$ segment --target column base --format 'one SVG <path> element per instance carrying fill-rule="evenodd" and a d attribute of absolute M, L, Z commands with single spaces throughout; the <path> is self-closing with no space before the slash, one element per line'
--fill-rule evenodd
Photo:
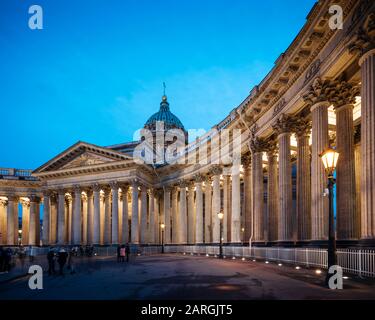
<path fill-rule="evenodd" d="M 307 247 L 324 248 L 328 248 L 328 239 L 326 240 L 311 240 L 307 246 Z"/>
<path fill-rule="evenodd" d="M 374 249 L 375 247 L 375 239 L 362 239 L 357 241 L 357 246 L 363 248 L 369 248 Z"/>
<path fill-rule="evenodd" d="M 355 239 L 351 240 L 338 240 L 336 241 L 336 245 L 338 248 L 342 248 L 357 247 L 359 244 L 359 240 L 354 240 Z M 375 240 L 373 244 L 375 247 Z"/>
<path fill-rule="evenodd" d="M 296 246 L 296 242 L 294 241 L 277 241 L 276 243 L 276 247 L 294 247 Z"/>

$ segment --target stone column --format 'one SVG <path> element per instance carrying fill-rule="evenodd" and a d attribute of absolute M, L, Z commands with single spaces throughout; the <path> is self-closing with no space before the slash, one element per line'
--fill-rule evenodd
<path fill-rule="evenodd" d="M 252 153 L 252 171 L 253 183 L 252 187 L 253 191 L 253 204 L 254 216 L 253 229 L 254 227 L 253 241 L 259 242 L 264 241 L 264 187 L 263 164 L 263 150 L 265 150 L 265 143 L 262 139 L 255 137 L 250 141 L 250 146 Z"/>
<path fill-rule="evenodd" d="M 87 227 L 88 207 L 88 202 L 87 193 L 83 193 L 81 197 L 82 210 L 81 217 L 82 220 L 81 225 L 81 243 L 82 245 L 86 245 L 87 243 Z"/>
<path fill-rule="evenodd" d="M 182 244 L 186 244 L 187 242 L 187 205 L 186 200 L 187 202 L 187 196 L 186 192 L 187 184 L 185 181 L 181 181 L 179 185 L 180 193 L 179 211 L 178 214 L 178 232 L 179 236 L 178 239 L 178 243 Z"/>
<path fill-rule="evenodd" d="M 177 187 L 173 187 L 172 190 L 172 208 L 171 212 L 172 216 L 172 243 L 177 245 L 179 237 L 178 233 L 179 233 L 178 213 L 178 192 Z"/>
<path fill-rule="evenodd" d="M 7 200 L 3 198 L 1 198 L 0 201 L 0 246 L 2 245 L 6 245 L 7 243 L 7 214 L 6 210 L 7 204 Z"/>
<path fill-rule="evenodd" d="M 21 200 L 22 210 L 22 235 L 21 239 L 22 245 L 28 245 L 29 243 L 29 235 L 30 215 L 30 203 L 29 199 L 22 198 Z"/>
<path fill-rule="evenodd" d="M 361 219 L 361 178 L 362 174 L 361 157 L 361 142 L 360 144 L 361 136 L 360 138 L 361 130 L 360 125 L 356 127 L 355 131 L 354 140 L 355 146 L 354 150 L 355 158 L 355 166 L 356 194 L 356 212 L 359 219 L 360 221 Z M 361 232 L 361 223 L 359 223 L 359 232 Z"/>
<path fill-rule="evenodd" d="M 57 227 L 58 223 L 57 212 L 58 207 L 57 198 L 57 194 L 51 193 L 50 198 L 50 244 L 56 244 L 57 242 Z"/>
<path fill-rule="evenodd" d="M 18 198 L 15 196 L 8 196 L 7 209 L 7 244 L 10 245 L 17 245 L 18 243 L 17 238 L 18 240 Z M 16 226 L 17 228 L 17 232 L 15 232 L 16 230 Z"/>
<path fill-rule="evenodd" d="M 223 175 L 223 211 L 224 215 L 223 224 L 223 233 L 224 243 L 229 242 L 231 242 L 231 204 L 230 200 L 231 192 L 230 181 L 230 177 L 224 170 Z"/>
<path fill-rule="evenodd" d="M 160 216 L 160 209 L 159 207 L 160 203 L 161 191 L 159 190 L 155 190 L 154 195 L 154 215 L 155 219 L 154 228 L 155 240 L 155 244 L 159 244 L 161 242 L 160 235 L 160 225 L 161 221 Z"/>
<path fill-rule="evenodd" d="M 145 186 L 141 186 L 141 228 L 140 241 L 143 245 L 144 244 L 147 242 L 147 189 Z"/>
<path fill-rule="evenodd" d="M 164 187 L 164 225 L 165 223 L 164 235 L 165 239 L 164 243 L 166 244 L 170 244 L 171 242 L 171 193 L 171 188 L 167 187 Z"/>
<path fill-rule="evenodd" d="M 100 193 L 100 245 L 104 245 L 105 231 L 105 194 L 103 190 L 101 190 Z"/>
<path fill-rule="evenodd" d="M 188 187 L 188 221 L 187 225 L 188 239 L 188 244 L 194 244 L 195 242 L 195 224 L 196 218 L 195 220 L 194 200 L 194 195 L 195 193 L 194 188 L 194 184 L 189 182 Z"/>
<path fill-rule="evenodd" d="M 30 198 L 29 225 L 29 235 L 28 244 L 33 246 L 38 245 L 37 240 L 37 229 L 38 231 L 37 224 L 38 224 L 40 220 L 38 207 L 39 205 L 39 198 L 38 198 L 34 195 L 33 194 Z"/>
<path fill-rule="evenodd" d="M 278 239 L 282 242 L 289 242 L 293 241 L 293 227 L 295 224 L 293 215 L 292 188 L 292 177 L 291 154 L 290 142 L 291 136 L 291 132 L 293 121 L 288 115 L 283 114 L 276 122 L 273 127 L 278 136 L 279 152 L 279 204 Z"/>
<path fill-rule="evenodd" d="M 82 222 L 81 211 L 82 206 L 81 201 L 81 190 L 79 186 L 75 186 L 74 188 L 73 199 L 73 206 L 72 227 L 72 244 L 76 245 L 80 245 L 81 243 L 81 226 Z"/>
<path fill-rule="evenodd" d="M 65 215 L 65 191 L 60 189 L 61 190 L 58 190 L 58 199 L 57 222 L 57 244 L 61 245 L 65 244 L 65 228 L 66 230 L 65 222 L 66 224 Z"/>
<path fill-rule="evenodd" d="M 244 240 L 245 242 L 249 241 L 251 234 L 251 229 L 252 223 L 251 225 L 252 209 L 252 201 L 251 192 L 252 194 L 251 185 L 251 158 L 250 154 L 246 154 L 248 155 L 243 156 L 241 161 L 243 166 L 244 172 L 244 209 L 243 211 L 245 224 L 244 222 Z"/>
<path fill-rule="evenodd" d="M 205 221 L 204 226 L 205 224 L 204 242 L 207 243 L 211 243 L 212 241 L 212 220 L 211 222 L 212 214 L 212 184 L 211 186 L 212 181 L 210 177 L 206 177 L 205 184 L 205 210 L 204 217 Z"/>
<path fill-rule="evenodd" d="M 107 245 L 111 244 L 112 233 L 111 222 L 111 195 L 111 189 L 109 188 L 105 188 L 104 191 L 104 244 Z"/>
<path fill-rule="evenodd" d="M 129 187 L 128 185 L 124 185 L 121 187 L 122 191 L 122 200 L 123 204 L 122 209 L 122 230 L 121 235 L 122 233 L 122 238 L 121 243 L 125 244 L 129 242 L 129 213 L 128 209 L 129 203 Z"/>
<path fill-rule="evenodd" d="M 359 88 L 344 81 L 339 81 L 335 83 L 334 89 L 331 94 L 330 102 L 334 105 L 336 116 L 336 140 L 337 150 L 340 155 L 336 170 L 336 174 L 337 184 L 336 188 L 337 200 L 337 215 L 336 219 L 337 223 L 337 240 L 353 240 L 358 239 L 360 234 L 359 223 L 359 217 L 356 211 L 355 167 L 354 152 L 354 135 L 353 112 L 356 96 L 359 95 Z"/>
<path fill-rule="evenodd" d="M 111 231 L 112 235 L 111 239 L 111 243 L 115 245 L 119 244 L 119 239 L 118 230 L 119 220 L 118 193 L 118 186 L 117 182 L 112 182 L 110 183 L 112 198 L 112 220 Z"/>
<path fill-rule="evenodd" d="M 296 127 L 297 149 L 297 164 L 296 199 L 297 224 L 298 228 L 297 240 L 302 241 L 311 240 L 311 161 L 309 141 L 311 128 L 310 122 L 305 120 L 299 120 Z"/>
<path fill-rule="evenodd" d="M 212 207 L 211 223 L 212 225 L 212 242 L 215 243 L 220 243 L 220 221 L 218 217 L 218 214 L 221 210 L 221 203 L 220 180 L 220 176 L 222 172 L 222 170 L 219 166 L 215 166 L 211 168 L 210 172 L 212 176 L 213 184 Z"/>
<path fill-rule="evenodd" d="M 131 241 L 134 245 L 139 243 L 139 218 L 138 193 L 139 195 L 138 188 L 138 183 L 137 181 L 133 181 L 132 186 L 132 207 L 131 228 Z"/>
<path fill-rule="evenodd" d="M 66 197 L 66 218 L 67 224 L 65 233 L 66 235 L 66 242 L 69 244 L 73 244 L 73 205 L 74 207 L 73 200 L 74 194 L 71 194 Z"/>
<path fill-rule="evenodd" d="M 375 123 L 375 48 L 369 51 L 364 53 L 360 59 L 361 73 L 361 99 L 361 117 L 362 121 L 361 126 L 361 144 L 362 170 L 365 174 L 361 175 L 361 216 L 361 239 L 375 239 L 375 184 L 375 137 L 374 133 Z M 371 43 L 375 43 L 373 39 Z"/>
<path fill-rule="evenodd" d="M 329 145 L 328 124 L 328 108 L 330 104 L 328 101 L 328 96 L 331 89 L 331 83 L 317 78 L 314 82 L 305 96 L 304 99 L 311 107 L 312 119 L 312 153 L 311 176 L 312 187 L 311 188 L 311 204 L 312 202 L 311 214 L 312 232 L 311 236 L 313 241 L 320 241 L 328 239 L 328 213 L 329 209 L 328 204 L 328 198 L 323 194 L 327 186 L 327 176 L 320 155 Z"/>
<path fill-rule="evenodd" d="M 93 232 L 94 234 L 93 227 L 94 215 L 94 211 L 93 204 L 94 206 L 93 199 L 93 192 L 92 190 L 88 190 L 87 193 L 87 244 L 92 245 L 93 243 Z"/>
<path fill-rule="evenodd" d="M 241 206 L 240 201 L 241 203 L 240 188 L 240 166 L 236 164 L 233 164 L 232 169 L 232 199 L 231 230 L 231 243 L 241 243 Z"/>
<path fill-rule="evenodd" d="M 201 244 L 204 242 L 203 213 L 203 198 L 202 183 L 204 179 L 203 175 L 197 174 L 194 178 L 195 182 L 196 192 L 196 206 L 195 237 L 195 243 L 197 244 Z"/>
<path fill-rule="evenodd" d="M 100 187 L 97 183 L 93 187 L 93 199 L 94 203 L 93 220 L 93 244 L 95 245 L 99 245 L 100 243 L 100 192 Z"/>
<path fill-rule="evenodd" d="M 375 18 L 375 13 L 371 12 L 367 17 L 352 41 L 349 46 L 349 52 L 359 56 L 359 63 L 361 70 L 361 170 L 364 174 L 361 175 L 361 237 L 364 241 L 368 241 L 372 244 L 375 237 L 375 170 L 375 136 L 374 132 L 375 122 L 375 34 L 374 30 Z"/>
<path fill-rule="evenodd" d="M 276 142 L 272 140 L 267 151 L 268 163 L 268 186 L 267 209 L 267 216 L 268 241 L 274 242 L 278 240 L 279 210 L 279 195 L 278 174 L 277 155 L 277 151 Z"/>
<path fill-rule="evenodd" d="M 152 244 L 156 243 L 155 234 L 155 206 L 154 191 L 155 190 L 151 189 L 149 191 L 149 214 L 148 233 L 148 242 Z"/>
<path fill-rule="evenodd" d="M 50 244 L 51 219 L 50 197 L 50 192 L 48 191 L 44 191 L 43 194 L 43 205 L 44 203 L 43 212 L 43 231 L 42 242 L 44 246 L 46 246 Z"/>

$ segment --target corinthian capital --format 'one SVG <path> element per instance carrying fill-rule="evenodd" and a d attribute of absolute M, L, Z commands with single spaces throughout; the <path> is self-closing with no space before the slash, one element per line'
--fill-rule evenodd
<path fill-rule="evenodd" d="M 253 139 L 251 139 L 249 147 L 253 154 L 254 153 L 263 152 L 266 148 L 267 144 L 266 144 L 265 140 L 258 137 L 253 137 Z"/>
<path fill-rule="evenodd" d="M 333 83 L 331 93 L 330 91 L 329 99 L 330 101 L 334 106 L 336 108 L 346 105 L 354 104 L 356 100 L 356 96 L 360 95 L 360 91 L 359 86 L 355 85 L 353 85 L 345 81 L 337 81 Z"/>
<path fill-rule="evenodd" d="M 310 121 L 305 119 L 298 119 L 296 122 L 294 129 L 294 131 L 298 137 L 306 136 L 310 134 L 312 126 Z"/>
<path fill-rule="evenodd" d="M 364 24 L 358 31 L 351 42 L 348 47 L 350 54 L 362 56 L 370 50 L 375 49 L 375 13 L 371 13 L 367 18 Z"/>
<path fill-rule="evenodd" d="M 210 172 L 213 176 L 220 175 L 222 172 L 222 168 L 220 166 L 216 165 L 210 168 Z"/>
<path fill-rule="evenodd" d="M 309 105 L 312 106 L 317 103 L 322 102 L 328 101 L 329 95 L 331 88 L 331 81 L 327 80 L 323 80 L 320 78 L 316 78 L 303 97 L 304 101 Z"/>
<path fill-rule="evenodd" d="M 198 173 L 199 174 L 195 174 L 193 180 L 194 178 L 195 182 L 199 183 L 203 182 L 205 178 L 202 174 Z"/>
<path fill-rule="evenodd" d="M 278 135 L 284 133 L 290 133 L 293 129 L 295 125 L 295 121 L 290 115 L 282 114 L 276 121 L 272 126 Z"/>

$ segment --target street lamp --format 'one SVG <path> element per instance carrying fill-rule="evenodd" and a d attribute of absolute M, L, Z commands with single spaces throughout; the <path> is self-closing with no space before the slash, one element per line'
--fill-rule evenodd
<path fill-rule="evenodd" d="M 328 286 L 329 276 L 328 270 L 329 272 L 330 267 L 337 264 L 336 245 L 335 233 L 334 226 L 334 213 L 333 192 L 333 188 L 336 181 L 333 175 L 336 168 L 338 159 L 340 154 L 335 150 L 331 148 L 327 148 L 320 156 L 321 158 L 328 176 L 329 203 L 329 230 L 328 253 L 328 266 L 326 279 L 326 283 Z"/>
<path fill-rule="evenodd" d="M 220 221 L 220 249 L 219 258 L 222 259 L 223 259 L 223 247 L 222 249 L 223 241 L 223 234 L 222 236 L 223 230 L 223 219 L 224 215 L 223 212 L 219 212 L 218 215 L 218 217 Z"/>
<path fill-rule="evenodd" d="M 164 253 L 164 234 L 165 224 L 163 223 L 160 224 L 161 232 L 162 248 L 162 253 Z"/>

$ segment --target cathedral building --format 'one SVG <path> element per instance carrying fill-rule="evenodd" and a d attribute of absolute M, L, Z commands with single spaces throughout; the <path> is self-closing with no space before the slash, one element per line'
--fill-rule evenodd
<path fill-rule="evenodd" d="M 189 143 L 187 132 L 182 123 L 172 112 L 167 97 L 163 96 L 159 111 L 150 117 L 144 126 L 153 138 L 151 144 L 144 140 L 103 147 L 80 141 L 34 170 L 0 168 L 0 243 L 4 245 L 61 245 L 74 244 L 113 245 L 129 242 L 136 244 L 160 244 L 162 235 L 164 244 L 211 244 L 220 242 L 220 224 L 218 213 L 223 212 L 223 241 L 234 245 L 251 242 L 258 246 L 322 246 L 328 239 L 328 215 L 327 178 L 320 155 L 328 146 L 336 148 L 340 155 L 336 172 L 336 234 L 339 246 L 373 245 L 375 238 L 375 2 L 371 0 L 348 0 L 332 1 L 320 0 L 312 9 L 304 26 L 285 52 L 280 55 L 271 71 L 227 117 L 198 139 Z M 343 10 L 343 29 L 332 29 L 329 24 L 331 16 L 329 9 L 332 4 L 339 4 Z M 159 153 L 163 154 L 175 146 L 176 141 L 184 141 L 171 153 L 176 161 L 157 160 Z M 216 161 L 213 155 L 229 153 L 233 162 Z M 148 149 L 152 150 L 152 161 L 139 162 Z M 158 125 L 162 125 L 162 148 L 158 142 Z M 203 150 L 208 152 L 209 161 L 202 161 Z M 236 138 L 239 142 L 238 155 L 234 151 Z M 166 139 L 171 131 L 173 139 Z"/>

